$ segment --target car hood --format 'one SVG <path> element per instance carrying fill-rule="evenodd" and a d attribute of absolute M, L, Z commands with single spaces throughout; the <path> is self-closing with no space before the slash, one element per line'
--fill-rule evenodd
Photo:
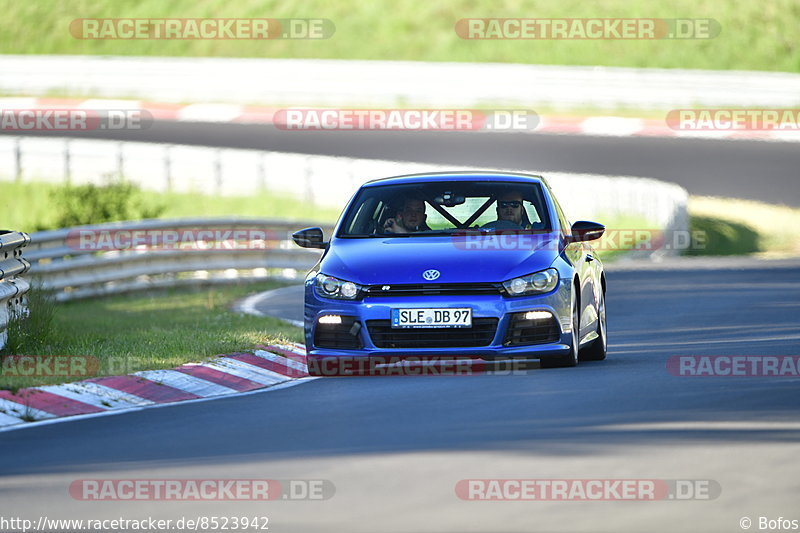
<path fill-rule="evenodd" d="M 527 239 L 505 239 L 500 234 L 466 238 L 446 237 L 401 237 L 346 239 L 334 239 L 320 266 L 320 272 L 361 284 L 451 283 L 486 282 L 499 282 L 547 268 L 553 263 L 559 253 L 559 243 L 557 234 L 534 235 Z M 428 269 L 438 270 L 441 274 L 437 280 L 425 280 L 421 274 Z"/>

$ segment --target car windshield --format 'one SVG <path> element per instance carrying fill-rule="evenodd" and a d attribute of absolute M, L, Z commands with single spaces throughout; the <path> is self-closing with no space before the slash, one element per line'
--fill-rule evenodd
<path fill-rule="evenodd" d="M 436 181 L 410 184 L 369 186 L 361 190 L 347 212 L 338 235 L 340 237 L 388 237 L 437 235 L 469 230 L 492 232 L 511 230 L 528 231 L 549 231 L 551 227 L 540 184 L 514 182 Z"/>

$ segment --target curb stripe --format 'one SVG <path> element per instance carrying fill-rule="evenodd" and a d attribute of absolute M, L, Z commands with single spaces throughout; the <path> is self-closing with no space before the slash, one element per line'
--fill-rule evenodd
<path fill-rule="evenodd" d="M 104 385 L 92 382 L 83 381 L 73 384 L 89 392 L 103 398 L 116 406 L 111 408 L 122 408 L 134 406 L 145 406 L 153 404 L 154 402 L 141 397 L 111 388 Z"/>
<path fill-rule="evenodd" d="M 102 412 L 104 410 L 90 404 L 57 395 L 38 389 L 33 388 L 31 389 L 22 389 L 15 395 L 10 394 L 8 391 L 0 390 L 0 398 L 6 399 L 13 402 L 59 416 L 66 416 L 78 414 Z"/>
<path fill-rule="evenodd" d="M 22 421 L 21 417 L 25 416 L 26 414 L 37 420 L 40 420 L 54 417 L 55 415 L 30 407 L 11 401 L 3 399 L 0 399 L 0 407 L 5 413 L 5 414 L 18 421 Z"/>
<path fill-rule="evenodd" d="M 5 413 L 0 412 L 0 427 L 7 425 L 11 425 L 16 424 L 23 422 L 23 420 Z"/>
<path fill-rule="evenodd" d="M 273 351 L 259 350 L 255 350 L 253 355 L 267 359 L 275 363 L 280 364 L 297 371 L 303 372 L 307 372 L 307 366 L 305 362 L 301 363 L 293 360 L 291 360 L 280 354 L 273 353 Z"/>
<path fill-rule="evenodd" d="M 251 390 L 262 387 L 263 385 L 254 381 L 209 367 L 202 365 L 183 365 L 174 369 L 175 370 L 198 378 L 242 392 Z"/>
<path fill-rule="evenodd" d="M 286 380 L 286 376 L 279 374 L 239 361 L 228 358 L 220 359 L 219 360 L 202 364 L 212 368 L 235 375 L 260 383 L 265 386 L 271 386 Z"/>
<path fill-rule="evenodd" d="M 90 404 L 102 409 L 108 409 L 129 407 L 139 405 L 144 405 L 152 403 L 152 402 L 133 395 L 114 390 L 96 383 L 83 381 L 79 382 L 50 386 L 42 386 L 37 388 L 54 394 Z"/>
<path fill-rule="evenodd" d="M 159 384 L 144 378 L 130 375 L 96 378 L 89 381 L 118 391 L 137 396 L 146 400 L 158 403 L 167 403 L 200 398 L 197 395 L 165 385 Z"/>
<path fill-rule="evenodd" d="M 91 417 L 150 408 L 181 401 L 199 401 L 221 396 L 247 394 L 269 389 L 278 389 L 316 379 L 307 375 L 305 347 L 296 343 L 264 346 L 255 353 L 244 352 L 221 355 L 205 362 L 185 364 L 173 369 L 136 372 L 128 375 L 101 377 L 70 383 L 21 389 L 16 395 L 0 389 L 0 431 L 30 426 L 25 422 L 47 423 L 58 422 L 60 417 Z"/>
<path fill-rule="evenodd" d="M 246 353 L 236 354 L 231 356 L 231 358 L 251 364 L 286 376 L 291 378 L 308 377 L 307 373 L 297 369 L 279 364 L 269 359 L 252 354 Z"/>
<path fill-rule="evenodd" d="M 256 355 L 261 355 L 257 352 L 270 352 L 283 357 L 288 360 L 286 364 L 300 370 L 305 370 L 306 366 L 306 356 L 286 349 L 288 347 L 283 347 L 276 345 L 270 345 L 268 346 L 259 346 L 260 350 L 256 350 Z"/>
<path fill-rule="evenodd" d="M 306 352 L 305 347 L 298 347 L 295 343 L 284 344 L 276 343 L 278 344 L 268 345 L 271 347 L 276 347 L 294 355 L 295 358 L 299 357 L 299 359 L 295 359 L 305 362 Z"/>
<path fill-rule="evenodd" d="M 202 397 L 213 396 L 233 393 L 238 391 L 229 387 L 224 386 L 177 371 L 171 370 L 156 370 L 136 372 L 132 375 L 137 375 L 149 379 L 158 383 L 162 383 L 196 395 Z"/>

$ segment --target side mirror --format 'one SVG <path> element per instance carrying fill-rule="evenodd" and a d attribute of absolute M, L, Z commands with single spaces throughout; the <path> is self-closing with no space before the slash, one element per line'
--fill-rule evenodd
<path fill-rule="evenodd" d="M 598 239 L 603 235 L 606 227 L 601 224 L 588 221 L 576 221 L 571 228 L 571 237 L 568 239 L 572 242 L 587 241 Z"/>
<path fill-rule="evenodd" d="M 329 244 L 324 241 L 324 237 L 322 229 L 318 227 L 311 227 L 313 228 L 308 228 L 295 232 L 292 236 L 293 241 L 299 246 L 305 248 L 316 248 L 323 249 Z"/>

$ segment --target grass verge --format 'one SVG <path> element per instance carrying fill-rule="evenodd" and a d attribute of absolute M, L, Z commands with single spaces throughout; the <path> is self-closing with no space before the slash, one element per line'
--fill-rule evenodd
<path fill-rule="evenodd" d="M 228 215 L 286 219 L 332 223 L 336 220 L 340 210 L 310 205 L 288 195 L 277 194 L 267 191 L 244 197 L 213 196 L 196 193 L 165 193 L 143 190 L 139 194 L 145 206 L 159 206 L 165 208 L 160 218 L 169 218 L 199 216 L 224 216 Z M 0 198 L 0 210 L 3 214 L 2 224 L 7 229 L 30 232 L 51 226 L 57 215 L 59 193 L 64 190 L 62 185 L 42 182 L 26 182 L 2 181 L 3 194 Z"/>
<path fill-rule="evenodd" d="M 171 368 L 187 362 L 198 362 L 215 355 L 251 349 L 258 344 L 286 341 L 302 342 L 302 330 L 274 318 L 239 314 L 228 309 L 233 301 L 251 293 L 283 286 L 279 281 L 196 289 L 175 289 L 157 293 L 125 295 L 57 304 L 48 334 L 11 345 L 18 348 L 13 355 L 54 356 L 77 356 L 69 361 L 77 361 L 75 374 L 85 370 L 92 375 L 56 376 L 20 376 L 27 369 L 7 356 L 3 359 L 0 388 L 13 390 L 25 387 L 74 381 L 102 375 L 117 375 L 143 370 Z M 39 309 L 32 307 L 32 317 Z"/>
<path fill-rule="evenodd" d="M 795 257 L 800 255 L 800 237 L 794 229 L 800 225 L 800 209 L 787 206 L 769 204 L 755 201 L 716 197 L 706 197 L 692 196 L 689 200 L 689 209 L 691 230 L 705 232 L 706 247 L 694 250 L 688 250 L 686 255 L 753 255 L 765 258 Z"/>
<path fill-rule="evenodd" d="M 222 0 L 140 0 L 136 2 L 98 2 L 91 0 L 75 0 L 66 3 L 1 1 L 7 20 L 15 21 L 0 28 L 0 54 L 58 54 L 308 58 L 496 62 L 637 67 L 770 70 L 800 72 L 800 45 L 795 37 L 800 13 L 800 4 L 794 0 L 766 0 L 762 2 L 732 2 L 724 0 L 654 2 L 623 0 L 588 2 L 581 0 L 456 0 L 444 2 L 376 0 L 372 2 L 308 0 L 301 3 L 261 0 L 233 3 Z M 458 19 L 486 17 L 529 18 L 714 18 L 721 26 L 721 33 L 715 38 L 652 40 L 598 39 L 570 40 L 462 40 L 454 31 Z M 70 32 L 70 22 L 80 18 L 179 18 L 214 17 L 328 18 L 335 24 L 336 32 L 331 39 L 215 39 L 77 39 Z"/>

